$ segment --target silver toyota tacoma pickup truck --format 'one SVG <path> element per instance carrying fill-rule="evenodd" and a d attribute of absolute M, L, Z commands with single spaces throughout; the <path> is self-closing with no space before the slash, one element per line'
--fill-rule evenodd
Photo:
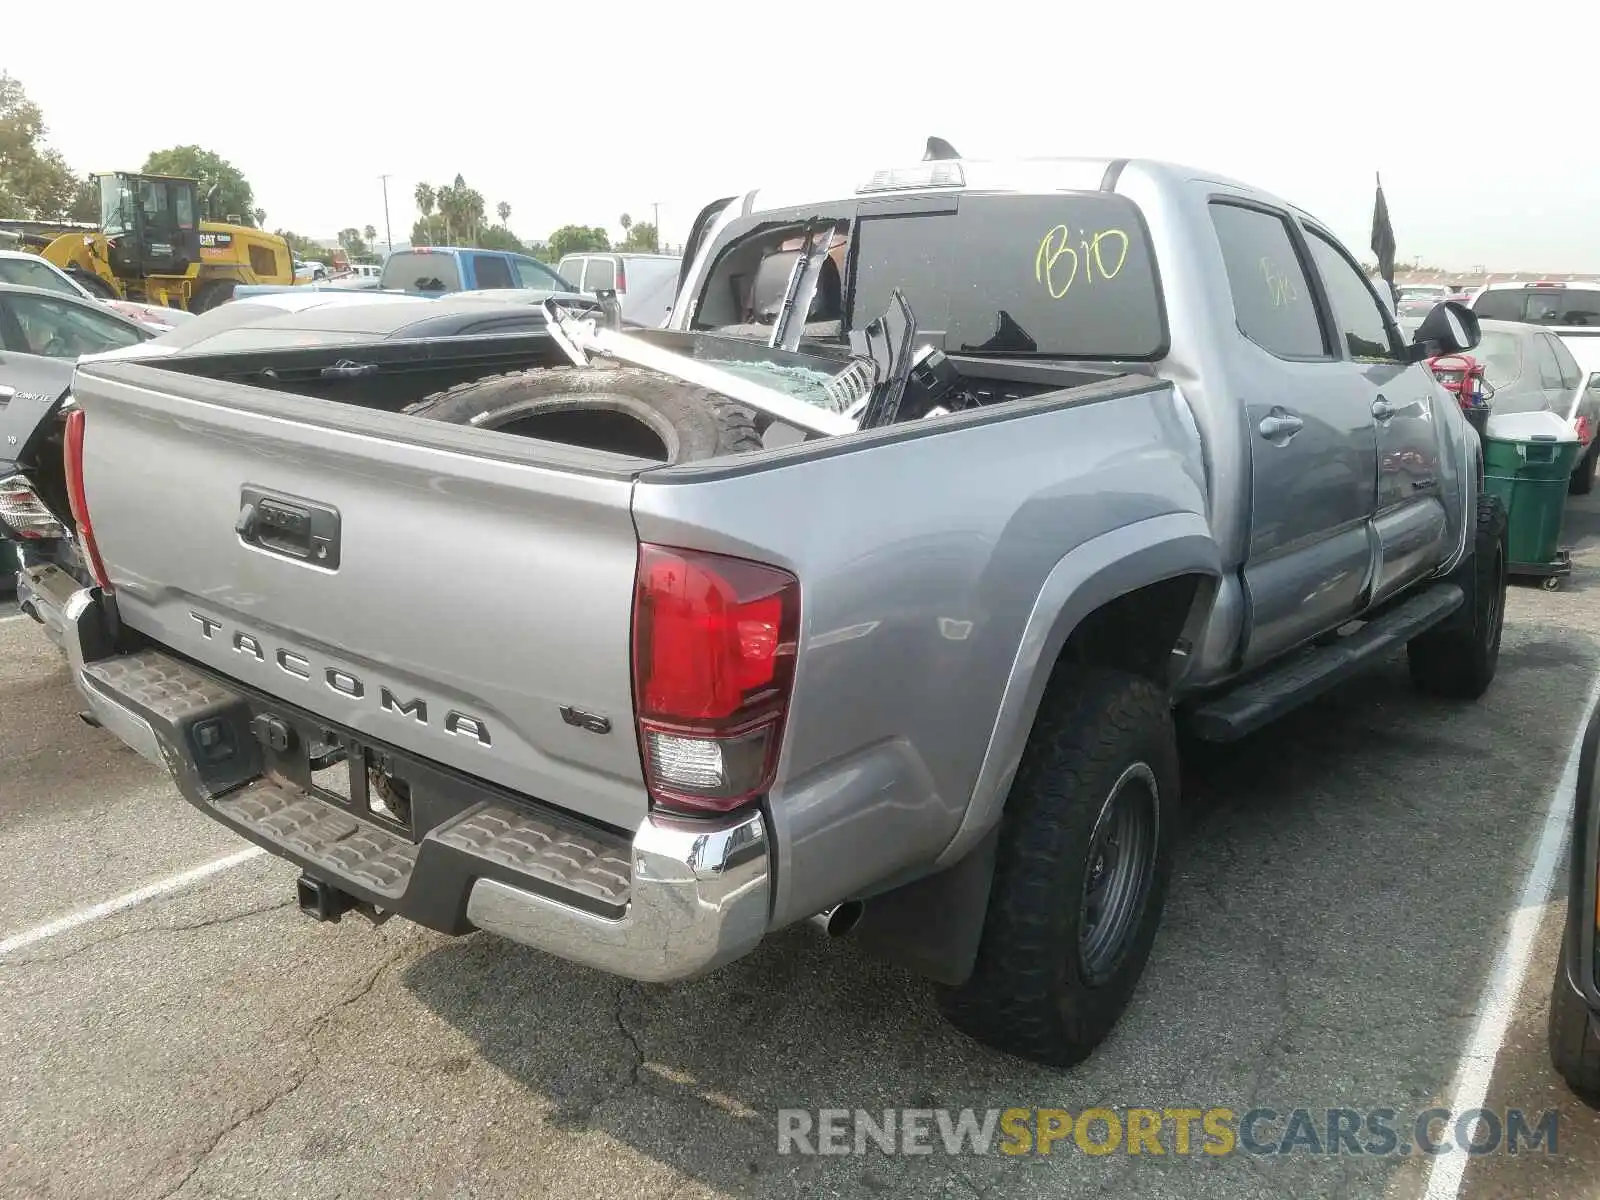
<path fill-rule="evenodd" d="M 169 770 L 188 802 L 301 869 L 301 905 L 318 916 L 395 913 L 452 935 L 480 929 L 614 974 L 652 982 L 687 979 L 749 952 L 774 931 L 809 918 L 931 978 L 954 1025 L 994 1047 L 1052 1065 L 1079 1062 L 1106 1036 L 1129 1001 L 1156 935 L 1180 809 L 1177 731 L 1233 740 L 1405 646 L 1416 685 L 1445 698 L 1476 699 L 1496 672 L 1505 588 L 1504 511 L 1480 492 L 1480 441 L 1422 361 L 1476 342 L 1471 312 L 1442 305 L 1408 344 L 1351 254 L 1313 217 L 1260 190 L 1190 169 L 1140 160 L 984 162 L 943 157 L 881 172 L 851 195 L 786 199 L 756 192 L 709 205 L 694 227 L 666 340 L 868 365 L 897 299 L 912 313 L 919 372 L 890 402 L 793 421 L 735 408 L 762 443 L 681 462 L 403 413 L 404 380 L 347 395 L 293 385 L 293 372 L 167 357 L 80 366 L 64 454 L 73 523 L 97 583 L 61 594 L 69 657 L 90 718 Z M 688 395 L 707 379 L 705 357 L 672 351 L 639 358 Z M 376 379 L 346 347 L 335 377 Z M 584 363 L 576 325 L 549 332 Z"/>

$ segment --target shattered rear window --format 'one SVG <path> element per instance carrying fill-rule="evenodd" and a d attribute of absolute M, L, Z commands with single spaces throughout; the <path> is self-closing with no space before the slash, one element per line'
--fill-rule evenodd
<path fill-rule="evenodd" d="M 825 389 L 826 382 L 834 376 L 806 368 L 754 361 L 706 358 L 704 363 L 751 382 L 774 389 L 796 399 L 830 411 L 837 411 L 838 406 L 833 402 Z"/>

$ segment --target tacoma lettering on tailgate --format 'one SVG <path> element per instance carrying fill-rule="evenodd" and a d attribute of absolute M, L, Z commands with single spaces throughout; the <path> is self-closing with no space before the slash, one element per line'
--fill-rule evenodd
<path fill-rule="evenodd" d="M 366 699 L 371 692 L 363 679 L 345 668 L 313 662 L 306 654 L 283 647 L 269 645 L 255 635 L 226 627 L 222 622 L 191 610 L 189 614 L 198 624 L 205 639 L 227 643 L 235 652 L 263 663 L 273 663 L 283 674 L 311 684 L 319 680 L 331 690 L 351 699 Z M 379 685 L 374 699 L 381 710 L 402 717 L 408 717 L 425 726 L 430 724 L 429 707 L 423 698 L 404 698 L 385 685 Z M 442 727 L 446 733 L 472 738 L 485 747 L 492 744 L 488 724 L 480 718 L 452 709 L 443 716 Z"/>

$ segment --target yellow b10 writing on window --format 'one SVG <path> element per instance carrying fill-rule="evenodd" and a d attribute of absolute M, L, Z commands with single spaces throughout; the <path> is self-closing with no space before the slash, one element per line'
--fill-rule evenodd
<path fill-rule="evenodd" d="M 1299 293 L 1291 277 L 1281 273 L 1271 258 L 1265 256 L 1260 259 L 1259 266 L 1274 308 L 1295 304 L 1299 298 Z"/>
<path fill-rule="evenodd" d="M 1114 279 L 1125 265 L 1130 247 L 1129 235 L 1121 229 L 1106 229 L 1095 232 L 1081 231 L 1076 241 L 1067 225 L 1061 224 L 1051 229 L 1040 242 L 1036 255 L 1036 278 L 1056 300 L 1063 298 L 1081 275 L 1085 283 Z"/>

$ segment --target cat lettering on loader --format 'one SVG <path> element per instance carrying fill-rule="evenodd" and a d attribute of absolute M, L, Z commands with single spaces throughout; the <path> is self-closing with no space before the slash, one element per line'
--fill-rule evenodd
<path fill-rule="evenodd" d="M 239 284 L 295 284 L 292 254 L 284 238 L 244 225 L 237 214 L 220 221 L 213 210 L 202 216 L 197 180 L 172 176 L 114 172 L 95 175 L 100 197 L 100 219 L 96 230 L 75 229 L 50 236 L 35 234 L 24 239 L 27 246 L 73 276 L 84 287 L 103 298 L 141 301 L 201 313 L 229 299 Z M 206 208 L 215 210 L 216 187 L 206 195 Z"/>

